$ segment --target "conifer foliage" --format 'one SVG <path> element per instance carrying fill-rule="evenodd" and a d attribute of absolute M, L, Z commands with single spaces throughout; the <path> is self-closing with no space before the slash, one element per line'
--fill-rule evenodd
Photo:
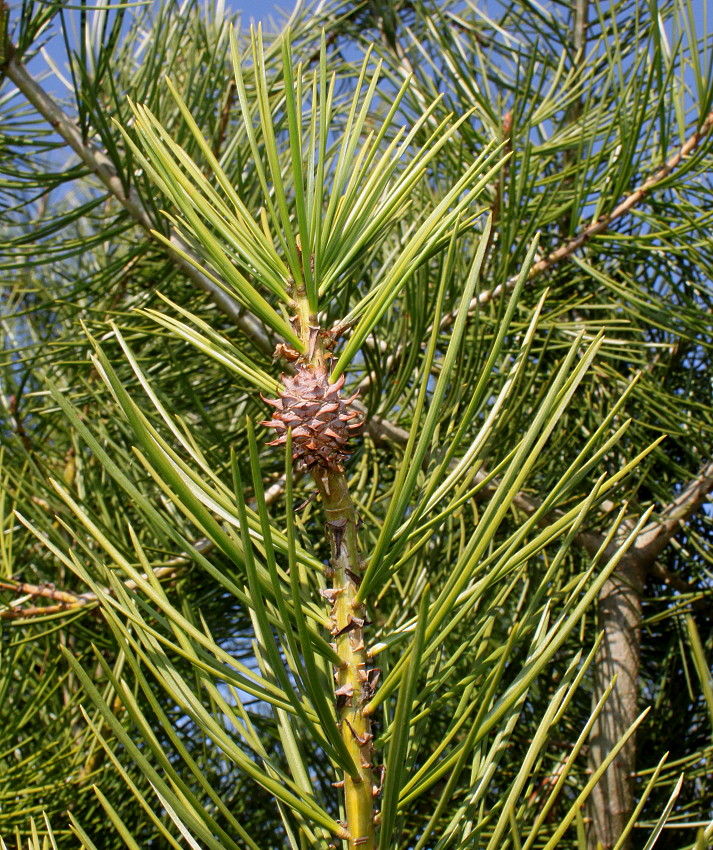
<path fill-rule="evenodd" d="M 25 0 L 0 7 L 2 314 L 0 501 L 0 835 L 6 847 L 454 850 L 458 848 L 703 848 L 711 846 L 711 570 L 713 253 L 709 237 L 713 135 L 713 54 L 707 25 L 693 0 L 514 3 L 327 0 L 303 6 L 268 30 L 243 25 L 220 3 L 58 4 Z"/>

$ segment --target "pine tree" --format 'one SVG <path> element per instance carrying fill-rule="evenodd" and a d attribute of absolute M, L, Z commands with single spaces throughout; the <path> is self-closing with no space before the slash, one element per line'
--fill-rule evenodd
<path fill-rule="evenodd" d="M 221 4 L 206 9 L 167 0 L 147 7 L 105 3 L 67 8 L 32 2 L 2 7 L 3 381 L 0 615 L 0 833 L 8 846 L 116 847 L 296 848 L 703 847 L 710 845 L 711 619 L 711 321 L 713 256 L 708 235 L 713 94 L 710 39 L 691 2 L 505 3 L 491 14 L 472 3 L 332 2 L 300 7 L 272 34 L 236 26 Z M 64 36 L 69 66 L 52 79 L 39 71 L 46 41 Z"/>

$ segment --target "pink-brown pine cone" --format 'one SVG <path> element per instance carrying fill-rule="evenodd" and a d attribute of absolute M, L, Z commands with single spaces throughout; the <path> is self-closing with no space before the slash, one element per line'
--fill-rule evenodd
<path fill-rule="evenodd" d="M 283 376 L 284 388 L 278 399 L 262 399 L 276 409 L 274 418 L 260 423 L 277 431 L 278 437 L 267 445 L 285 445 L 288 427 L 292 429 L 292 447 L 293 459 L 307 469 L 319 467 L 343 471 L 343 463 L 349 455 L 348 446 L 349 438 L 357 433 L 363 425 L 358 412 L 350 407 L 359 392 L 346 399 L 340 398 L 340 391 L 344 383 L 343 374 L 333 385 L 328 382 L 326 372 L 312 365 L 299 365 L 294 376 Z"/>

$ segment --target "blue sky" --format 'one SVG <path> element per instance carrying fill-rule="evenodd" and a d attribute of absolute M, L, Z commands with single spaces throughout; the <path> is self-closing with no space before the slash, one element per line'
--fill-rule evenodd
<path fill-rule="evenodd" d="M 222 0 L 221 4 L 230 14 L 241 13 L 241 24 L 245 26 L 254 23 L 262 22 L 264 28 L 269 27 L 270 19 L 279 23 L 294 9 L 297 0 Z M 65 45 L 61 37 L 57 33 L 46 45 L 46 55 L 68 82 L 67 65 Z M 56 79 L 45 80 L 45 87 L 55 96 L 66 96 L 69 85 L 58 83 Z M 30 65 L 33 72 L 45 72 L 47 66 L 41 57 L 37 57 Z M 204 8 L 209 9 L 221 0 L 204 0 Z M 14 6 L 19 6 L 19 0 L 11 0 Z M 77 3 L 69 4 L 76 8 L 81 4 Z M 71 27 L 70 29 L 70 42 L 72 42 Z M 111 0 L 114 5 L 118 0 Z M 315 0 L 308 0 L 311 4 Z"/>
<path fill-rule="evenodd" d="M 253 19 L 257 22 L 259 20 L 264 20 L 275 15 L 276 10 L 291 10 L 293 7 L 291 3 L 284 3 L 270 2 L 270 0 L 242 0 L 242 2 L 238 2 L 231 4 L 236 10 L 240 10 L 247 20 Z"/>

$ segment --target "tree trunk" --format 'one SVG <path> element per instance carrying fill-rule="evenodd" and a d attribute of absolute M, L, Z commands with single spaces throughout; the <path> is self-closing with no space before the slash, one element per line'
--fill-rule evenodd
<path fill-rule="evenodd" d="M 593 705 L 597 702 L 615 675 L 616 684 L 591 732 L 589 763 L 593 771 L 600 765 L 638 716 L 638 688 L 640 649 L 641 604 L 645 574 L 639 559 L 630 555 L 624 558 L 600 592 L 598 607 L 598 625 L 603 634 L 602 644 L 594 663 Z M 588 801 L 590 824 L 588 843 L 590 850 L 601 847 L 607 850 L 615 845 L 628 821 L 634 808 L 633 776 L 636 768 L 636 740 L 632 736 L 600 779 Z"/>

